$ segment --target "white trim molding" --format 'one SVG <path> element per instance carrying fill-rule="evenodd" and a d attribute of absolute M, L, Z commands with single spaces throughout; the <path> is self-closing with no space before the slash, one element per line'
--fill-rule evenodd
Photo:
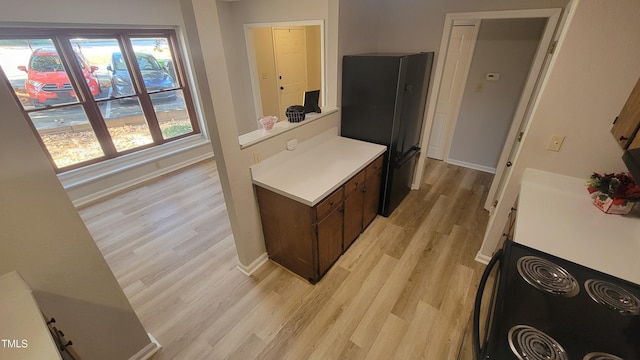
<path fill-rule="evenodd" d="M 137 353 L 128 359 L 131 360 L 145 360 L 149 359 L 156 353 L 161 349 L 161 345 L 155 338 L 151 333 L 147 333 L 149 338 L 151 342 Z"/>
<path fill-rule="evenodd" d="M 495 174 L 497 168 L 493 168 L 481 165 L 471 163 L 457 160 L 453 159 L 447 159 L 446 162 L 450 164 L 459 166 L 476 170 L 493 174 Z"/>
<path fill-rule="evenodd" d="M 237 265 L 237 269 L 241 272 L 247 276 L 250 276 L 265 263 L 268 261 L 268 254 L 265 252 L 256 259 L 250 264 L 246 266 L 240 263 Z"/>
<path fill-rule="evenodd" d="M 478 252 L 475 258 L 475 261 L 479 262 L 486 265 L 490 262 L 491 258 L 490 256 L 486 256 L 479 251 Z"/>

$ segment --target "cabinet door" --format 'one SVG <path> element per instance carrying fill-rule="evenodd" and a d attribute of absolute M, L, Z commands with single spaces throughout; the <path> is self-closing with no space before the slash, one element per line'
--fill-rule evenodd
<path fill-rule="evenodd" d="M 364 195 L 364 183 L 363 181 L 358 183 L 353 192 L 345 199 L 344 204 L 344 243 L 343 245 L 344 249 L 348 248 L 363 230 L 363 217 Z M 364 180 L 364 176 L 361 178 Z"/>
<path fill-rule="evenodd" d="M 318 222 L 316 230 L 317 234 L 318 254 L 319 276 L 320 278 L 342 254 L 343 216 L 343 206 L 341 205 L 331 211 L 325 218 Z"/>
<path fill-rule="evenodd" d="M 366 170 L 366 177 L 364 189 L 363 228 L 366 228 L 376 216 L 378 211 L 379 206 L 381 182 L 382 170 L 382 157 L 380 157 L 372 163 Z"/>
<path fill-rule="evenodd" d="M 623 149 L 640 148 L 640 138 L 636 136 L 637 131 L 640 126 L 640 79 L 639 79 L 611 130 L 611 132 L 616 140 Z"/>

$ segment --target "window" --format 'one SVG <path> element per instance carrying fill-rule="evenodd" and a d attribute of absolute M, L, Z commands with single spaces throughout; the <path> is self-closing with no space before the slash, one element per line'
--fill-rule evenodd
<path fill-rule="evenodd" d="M 57 172 L 62 172 L 159 145 L 188 136 L 200 133 L 188 84 L 186 80 L 183 63 L 177 48 L 177 38 L 174 30 L 124 30 L 38 29 L 0 29 L 0 72 L 9 82 L 28 119 L 37 133 Z"/>

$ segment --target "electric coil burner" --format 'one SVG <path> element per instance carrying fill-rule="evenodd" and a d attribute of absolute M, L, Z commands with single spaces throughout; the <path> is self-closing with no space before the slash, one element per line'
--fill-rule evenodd
<path fill-rule="evenodd" d="M 560 266 L 542 258 L 534 256 L 525 256 L 517 260 L 517 269 L 520 275 L 531 285 L 538 289 L 550 293 L 570 297 L 577 295 L 579 291 L 579 286 L 575 278 Z"/>
<path fill-rule="evenodd" d="M 605 281 L 590 279 L 585 282 L 585 287 L 588 294 L 594 301 L 600 304 L 605 305 L 618 312 L 624 315 L 640 315 L 640 300 L 628 291 L 614 284 Z"/>
<path fill-rule="evenodd" d="M 523 325 L 519 325 L 510 329 L 509 334 L 509 344 L 514 354 L 521 360 L 568 360 L 566 352 L 558 342 L 543 332 L 530 326 Z"/>
<path fill-rule="evenodd" d="M 583 359 L 584 360 L 625 360 L 615 355 L 604 353 L 591 353 L 586 355 Z"/>
<path fill-rule="evenodd" d="M 640 285 L 632 283 L 572 262 L 507 240 L 504 247 L 492 260 L 483 275 L 477 297 L 474 318 L 474 342 L 477 360 L 510 360 L 577 360 L 640 360 Z M 490 274 L 496 273 L 489 310 L 485 324 L 480 325 L 480 313 L 483 292 Z M 481 338 L 481 326 L 484 331 Z"/>

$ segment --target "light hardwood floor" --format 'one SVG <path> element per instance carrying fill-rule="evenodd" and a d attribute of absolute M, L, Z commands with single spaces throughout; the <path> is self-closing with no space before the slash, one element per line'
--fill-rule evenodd
<path fill-rule="evenodd" d="M 467 349 L 460 350 L 468 323 L 478 282 L 484 266 L 473 260 L 482 240 L 488 217 L 483 205 L 493 175 L 430 160 L 426 165 L 423 188 L 410 194 L 389 218 L 378 216 L 317 285 L 312 285 L 270 261 L 249 278 L 236 270 L 237 258 L 214 160 L 205 161 L 80 210 L 81 215 L 145 327 L 164 346 L 153 360 L 182 359 L 440 359 L 473 358 Z"/>

